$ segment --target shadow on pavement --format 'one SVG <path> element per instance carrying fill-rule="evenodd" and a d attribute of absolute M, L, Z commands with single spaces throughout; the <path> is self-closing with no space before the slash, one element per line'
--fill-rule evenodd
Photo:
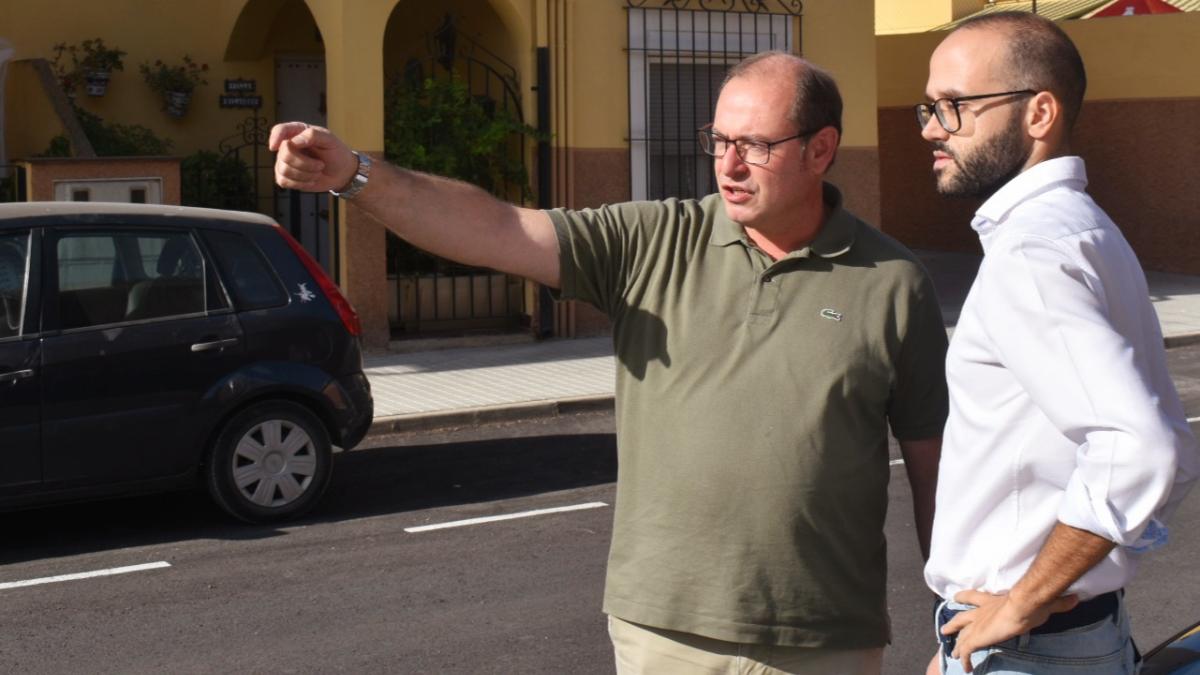
<path fill-rule="evenodd" d="M 201 491 L 165 494 L 62 505 L 0 514 L 0 565 L 199 539 L 252 540 L 286 535 L 289 528 L 442 506 L 498 500 L 612 482 L 616 476 L 615 435 L 608 433 L 587 433 L 476 440 L 450 443 L 384 446 L 337 455 L 332 481 L 321 503 L 307 517 L 278 526 L 257 526 L 238 523 L 216 508 Z"/>
<path fill-rule="evenodd" d="M 322 520 L 328 521 L 470 503 L 493 501 L 613 482 L 616 478 L 616 435 L 605 433 L 480 440 L 449 444 L 384 447 L 351 453 L 340 458 L 336 473 L 317 515 Z"/>

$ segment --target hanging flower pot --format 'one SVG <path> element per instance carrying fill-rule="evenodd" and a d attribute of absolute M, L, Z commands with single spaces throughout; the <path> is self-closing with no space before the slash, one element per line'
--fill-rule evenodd
<path fill-rule="evenodd" d="M 165 93 L 165 109 L 168 114 L 177 118 L 185 116 L 190 102 L 191 92 L 170 91 Z"/>
<path fill-rule="evenodd" d="M 150 88 L 161 96 L 164 103 L 164 109 L 169 115 L 177 118 L 185 115 L 195 86 L 207 84 L 204 74 L 208 69 L 207 64 L 196 63 L 187 55 L 183 55 L 182 64 L 172 65 L 157 59 L 154 64 L 144 63 L 139 67 L 144 80 Z"/>
<path fill-rule="evenodd" d="M 127 52 L 106 45 L 100 37 L 83 41 L 80 45 L 61 43 L 54 45 L 55 56 L 53 62 L 54 69 L 67 96 L 73 99 L 78 85 L 83 84 L 88 96 L 105 96 L 112 72 L 123 70 L 123 58 Z"/>
<path fill-rule="evenodd" d="M 104 96 L 107 90 L 111 75 L 111 71 L 97 70 L 88 70 L 85 75 L 85 89 L 88 95 L 95 97 Z"/>

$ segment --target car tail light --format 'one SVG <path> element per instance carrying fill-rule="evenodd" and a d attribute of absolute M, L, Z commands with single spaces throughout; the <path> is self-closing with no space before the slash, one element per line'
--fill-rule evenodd
<path fill-rule="evenodd" d="M 299 258 L 333 307 L 349 333 L 356 337 L 361 336 L 362 331 L 360 319 L 350 303 L 343 295 L 321 267 L 308 253 L 299 242 L 280 226 L 276 223 L 276 229 Z"/>

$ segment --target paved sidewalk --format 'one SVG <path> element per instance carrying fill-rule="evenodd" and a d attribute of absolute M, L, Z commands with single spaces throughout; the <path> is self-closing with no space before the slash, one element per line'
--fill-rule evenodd
<path fill-rule="evenodd" d="M 372 434 L 426 430 L 434 428 L 550 416 L 586 410 L 611 409 L 616 367 L 609 337 L 599 337 L 418 351 L 368 354 L 365 371 L 371 383 L 376 407 Z M 1200 277 L 1148 272 L 1151 295 L 1169 347 L 1200 342 Z M 919 251 L 937 287 L 948 330 L 952 330 L 981 258 L 975 255 Z"/>

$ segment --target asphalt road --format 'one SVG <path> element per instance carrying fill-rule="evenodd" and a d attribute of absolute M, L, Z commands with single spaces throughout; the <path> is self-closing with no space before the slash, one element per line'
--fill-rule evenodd
<path fill-rule="evenodd" d="M 233 525 L 200 495 L 178 494 L 36 510 L 0 515 L 0 673 L 316 672 L 443 673 L 612 673 L 611 658 L 600 603 L 614 492 L 615 454 L 611 415 L 597 414 L 547 421 L 374 440 L 371 446 L 339 457 L 334 481 L 319 511 L 303 522 L 280 528 Z M 1200 497 L 1192 496 L 1174 519 L 1170 547 L 1149 556 L 1128 595 L 1139 643 L 1150 647 L 1199 617 L 1200 579 L 1190 571 L 1200 555 Z M 928 593 L 922 582 L 903 467 L 896 467 L 887 529 L 890 543 L 890 602 L 896 640 L 885 656 L 885 674 L 919 673 L 932 651 Z M 1172 371 L 1190 417 L 1200 416 L 1200 345 L 1171 351 Z M 578 510 L 411 533 L 407 528 L 560 507 L 585 507 Z M 159 566 L 140 571 L 11 588 L 2 584 L 150 564 Z"/>

